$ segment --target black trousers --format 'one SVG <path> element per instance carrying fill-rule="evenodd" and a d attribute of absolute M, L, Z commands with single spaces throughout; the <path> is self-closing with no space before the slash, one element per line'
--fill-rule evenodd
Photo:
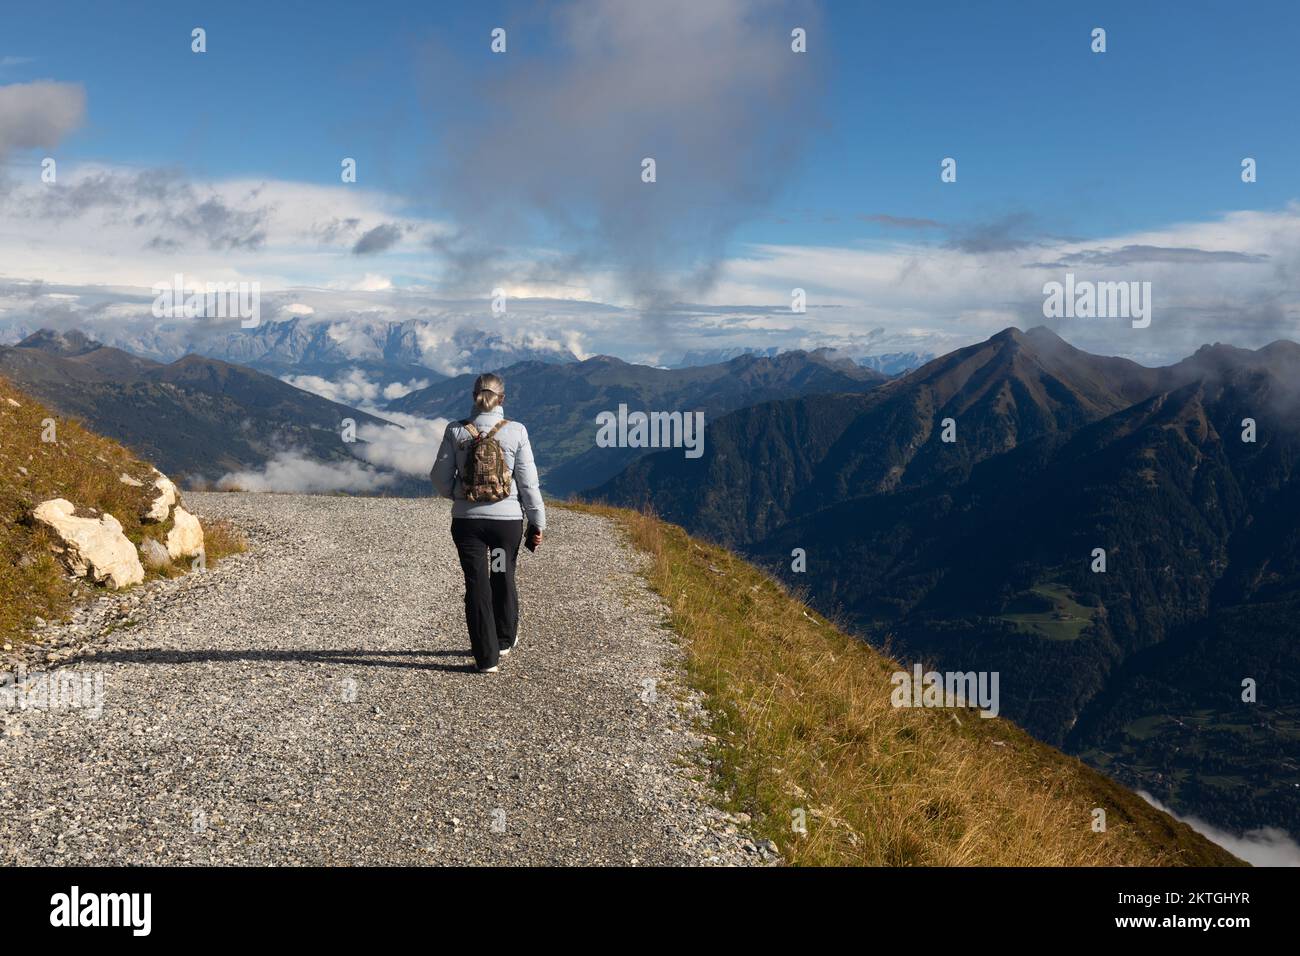
<path fill-rule="evenodd" d="M 523 520 L 456 518 L 452 520 L 452 534 L 465 578 L 465 602 L 466 618 L 473 654 L 478 668 L 494 667 L 498 662 L 500 647 L 512 647 L 516 638 L 518 621 L 518 600 L 515 579 L 516 564 L 523 533 Z"/>

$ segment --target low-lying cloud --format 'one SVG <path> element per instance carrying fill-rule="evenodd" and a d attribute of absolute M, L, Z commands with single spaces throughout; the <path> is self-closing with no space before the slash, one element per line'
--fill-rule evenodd
<path fill-rule="evenodd" d="M 343 371 L 331 379 L 316 375 L 284 375 L 281 380 L 296 387 L 336 402 L 355 407 L 372 406 L 401 397 L 413 391 L 427 387 L 432 383 L 427 379 L 411 379 L 405 382 L 392 382 L 385 384 L 372 380 L 362 369 L 352 368 Z"/>
<path fill-rule="evenodd" d="M 319 376 L 285 376 L 284 381 L 334 401 L 349 405 L 384 420 L 389 424 L 362 422 L 357 427 L 357 443 L 352 446 L 354 454 L 379 469 L 395 471 L 407 476 L 422 478 L 428 477 L 448 420 L 440 418 L 431 419 L 385 410 L 380 402 L 399 397 L 416 388 L 425 387 L 428 382 L 392 383 L 384 387 L 370 379 L 362 370 L 353 368 L 332 381 Z"/>
<path fill-rule="evenodd" d="M 1279 828 L 1261 828 L 1248 831 L 1239 836 L 1229 833 L 1198 818 L 1175 813 L 1146 791 L 1138 791 L 1140 796 L 1158 809 L 1185 823 L 1203 836 L 1254 866 L 1300 866 L 1300 844 Z"/>
<path fill-rule="evenodd" d="M 447 423 L 446 419 L 426 419 L 390 412 L 375 412 L 396 423 L 399 427 L 365 423 L 359 426 L 357 435 L 360 441 L 356 447 L 357 453 L 372 465 L 397 471 L 407 476 L 425 478 L 429 475 Z"/>
<path fill-rule="evenodd" d="M 229 472 L 218 480 L 217 487 L 224 490 L 241 490 L 255 492 L 305 493 L 355 492 L 375 492 L 391 487 L 398 479 L 397 475 L 379 471 L 359 461 L 338 461 L 324 462 L 297 451 L 286 451 L 278 454 L 262 468 Z"/>

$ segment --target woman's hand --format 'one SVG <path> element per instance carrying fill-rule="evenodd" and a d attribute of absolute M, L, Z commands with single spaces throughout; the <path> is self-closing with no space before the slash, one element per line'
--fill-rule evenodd
<path fill-rule="evenodd" d="M 531 525 L 526 529 L 525 540 L 525 545 L 530 552 L 535 552 L 542 542 L 543 538 L 543 530 Z"/>

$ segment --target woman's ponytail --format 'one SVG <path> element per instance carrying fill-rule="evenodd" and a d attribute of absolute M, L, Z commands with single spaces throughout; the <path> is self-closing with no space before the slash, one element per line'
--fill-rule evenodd
<path fill-rule="evenodd" d="M 491 373 L 485 373 L 478 376 L 473 387 L 473 398 L 476 412 L 489 412 L 495 409 L 503 402 L 505 395 L 504 381 L 498 376 Z"/>

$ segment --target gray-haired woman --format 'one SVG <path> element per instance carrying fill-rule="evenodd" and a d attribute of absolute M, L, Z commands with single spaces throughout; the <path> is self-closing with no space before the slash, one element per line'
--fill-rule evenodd
<path fill-rule="evenodd" d="M 546 522 L 536 467 L 526 427 L 504 417 L 505 385 L 498 375 L 484 374 L 477 377 L 473 387 L 474 410 L 470 418 L 447 425 L 431 474 L 435 494 L 454 499 L 451 530 L 464 575 L 466 619 L 474 657 L 480 673 L 497 673 L 499 659 L 509 654 L 518 642 L 518 602 L 515 578 L 516 559 L 522 538 L 532 552 L 541 544 Z M 525 535 L 522 524 L 526 512 L 529 525 Z"/>

